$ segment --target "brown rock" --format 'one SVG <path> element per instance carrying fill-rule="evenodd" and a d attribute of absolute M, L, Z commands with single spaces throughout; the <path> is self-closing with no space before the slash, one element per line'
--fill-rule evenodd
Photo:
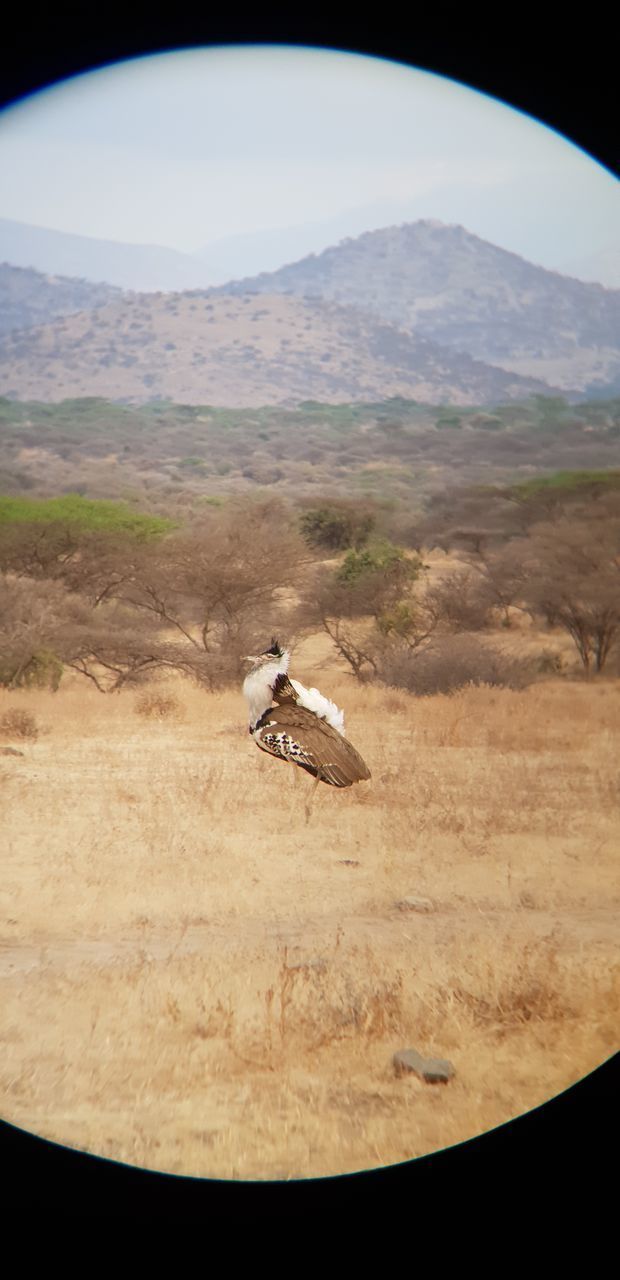
<path fill-rule="evenodd" d="M 434 907 L 432 900 L 424 897 L 409 896 L 396 902 L 396 907 L 401 911 L 406 912 L 415 911 L 424 913 L 432 911 Z"/>
<path fill-rule="evenodd" d="M 436 1058 L 425 1058 L 414 1049 L 400 1050 L 393 1057 L 393 1063 L 396 1075 L 401 1076 L 407 1073 L 412 1072 L 428 1083 L 446 1083 L 455 1075 L 455 1069 L 452 1063 L 448 1060 Z"/>

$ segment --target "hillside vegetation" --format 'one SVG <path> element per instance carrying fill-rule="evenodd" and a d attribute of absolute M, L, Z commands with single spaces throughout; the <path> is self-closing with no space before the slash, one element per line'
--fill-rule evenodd
<path fill-rule="evenodd" d="M 289 404 L 312 397 L 332 402 L 400 395 L 435 403 L 474 404 L 550 390 L 545 381 L 524 377 L 482 364 L 462 352 L 452 352 L 421 336 L 409 334 L 366 313 L 324 301 L 278 295 L 258 298 L 250 293 L 226 299 L 198 292 L 177 294 L 125 295 L 119 302 L 9 334 L 0 341 L 0 393 L 6 396 L 56 401 L 69 397 L 95 395 L 135 402 L 164 398 L 225 406 Z"/>
<path fill-rule="evenodd" d="M 232 406 L 289 405 L 310 398 L 330 402 L 378 399 L 396 395 L 436 404 L 479 405 L 561 390 L 571 397 L 615 394 L 620 384 L 620 292 L 547 271 L 456 226 L 423 221 L 366 233 L 272 272 L 209 289 L 170 293 L 123 293 L 114 288 L 8 266 L 0 268 L 0 286 L 5 303 L 0 339 L 0 394 L 53 401 L 69 397 L 97 395 L 139 404 L 155 398 Z"/>
<path fill-rule="evenodd" d="M 73 491 L 94 498 L 128 499 L 160 514 L 262 490 L 298 501 L 330 493 L 394 504 L 395 510 L 411 518 L 432 495 L 456 484 L 526 482 L 558 472 L 614 467 L 619 463 L 620 401 L 595 401 L 571 408 L 562 398 L 537 397 L 515 404 L 499 404 L 489 409 L 433 407 L 401 398 L 378 402 L 331 404 L 306 401 L 293 410 L 270 406 L 232 411 L 205 404 L 191 406 L 160 401 L 139 407 L 120 405 L 95 397 L 48 403 L 0 400 L 0 489 L 9 494 L 45 497 Z"/>
<path fill-rule="evenodd" d="M 31 328 L 48 322 L 57 317 L 86 310 L 90 311 L 122 296 L 122 291 L 107 284 L 96 284 L 80 279 L 46 275 L 31 269 L 12 266 L 5 262 L 0 264 L 0 336 L 15 330 Z"/>
<path fill-rule="evenodd" d="M 219 287 L 214 293 L 282 293 L 318 298 L 363 309 L 391 325 L 436 342 L 455 352 L 465 351 L 478 360 L 569 390 L 617 386 L 620 378 L 620 291 L 575 280 L 535 265 L 466 231 L 463 227 L 445 225 L 435 221 L 421 221 L 366 233 L 275 271 Z"/>
<path fill-rule="evenodd" d="M 448 692 L 470 682 L 523 688 L 547 670 L 567 670 L 565 644 L 558 651 L 553 635 L 559 633 L 573 645 L 572 667 L 600 673 L 616 662 L 620 625 L 618 575 L 620 536 L 620 470 L 552 474 L 538 483 L 466 486 L 436 494 L 415 513 L 389 504 L 325 494 L 317 502 L 289 501 L 265 493 L 179 507 L 175 519 L 139 512 L 126 503 L 70 495 L 60 498 L 7 497 L 0 500 L 0 683 L 10 688 L 59 682 L 63 666 L 80 673 L 103 691 L 141 682 L 161 671 L 182 672 L 209 690 L 242 678 L 244 653 L 253 652 L 265 634 L 323 632 L 356 677 L 423 693 Z M 534 628 L 549 627 L 551 645 L 514 653 L 502 643 L 517 617 Z M 439 577 L 425 557 L 436 550 L 449 555 L 450 572 Z"/>

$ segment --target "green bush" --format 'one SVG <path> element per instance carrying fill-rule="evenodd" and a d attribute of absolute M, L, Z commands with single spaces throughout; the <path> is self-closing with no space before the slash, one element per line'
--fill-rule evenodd
<path fill-rule="evenodd" d="M 0 497 L 0 524 L 68 524 L 84 530 L 126 534 L 145 539 L 160 535 L 174 528 L 174 521 L 133 511 L 126 503 L 107 500 L 89 499 L 77 494 L 68 494 L 58 498 L 38 499 L 21 497 Z"/>
<path fill-rule="evenodd" d="M 338 582 L 348 585 L 353 585 L 369 575 L 380 574 L 385 577 L 398 577 L 404 581 L 414 581 L 418 574 L 419 565 L 417 560 L 406 557 L 403 551 L 385 539 L 361 550 L 349 550 L 336 576 Z"/>
<path fill-rule="evenodd" d="M 305 540 L 313 546 L 333 551 L 340 551 L 349 548 L 362 548 L 375 526 L 375 516 L 365 509 L 356 509 L 354 505 L 326 504 L 320 507 L 312 508 L 303 514 L 300 520 L 300 530 Z"/>

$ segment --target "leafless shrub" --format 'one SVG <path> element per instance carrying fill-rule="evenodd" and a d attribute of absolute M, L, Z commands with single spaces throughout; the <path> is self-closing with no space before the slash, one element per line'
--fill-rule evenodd
<path fill-rule="evenodd" d="M 478 590 L 480 599 L 486 600 L 488 604 L 501 611 L 503 627 L 511 627 L 511 608 L 522 608 L 523 596 L 527 575 L 519 539 L 504 546 L 489 550 L 482 549 L 471 556 L 472 564 L 472 571 L 478 575 Z"/>
<path fill-rule="evenodd" d="M 148 690 L 138 697 L 135 704 L 136 713 L 147 719 L 178 719 L 182 712 L 182 707 L 179 699 L 176 695 L 159 690 Z"/>
<path fill-rule="evenodd" d="M 175 630 L 196 654 L 209 655 L 211 669 L 224 666 L 232 676 L 243 639 L 254 624 L 258 614 L 273 626 L 278 608 L 278 592 L 308 554 L 300 537 L 288 526 L 286 513 L 275 503 L 256 503 L 249 509 L 238 509 L 232 505 L 223 512 L 209 512 L 189 530 L 184 530 L 162 543 L 158 553 L 149 556 L 119 591 L 119 596 L 134 609 L 150 616 L 161 625 Z"/>
<path fill-rule="evenodd" d="M 403 688 L 420 696 L 429 696 L 439 693 L 451 693 L 469 684 L 516 688 L 523 688 L 535 678 L 535 667 L 531 659 L 514 658 L 474 636 L 438 636 L 429 647 L 418 651 L 387 648 L 378 664 L 378 677 L 383 683 L 396 688 Z"/>
<path fill-rule="evenodd" d="M 41 687 L 58 688 L 63 663 L 72 650 L 73 641 L 70 637 L 82 628 L 91 614 L 88 606 L 58 583 L 0 576 L 0 684 L 6 688 Z"/>
<path fill-rule="evenodd" d="M 539 673 L 543 675 L 564 675 L 566 670 L 566 663 L 562 654 L 549 649 L 543 649 L 539 656 L 537 663 Z"/>
<path fill-rule="evenodd" d="M 482 489 L 478 486 L 447 489 L 433 496 L 424 515 L 418 522 L 418 539 L 429 547 L 456 548 L 479 554 L 489 547 L 503 541 L 519 530 L 516 503 L 508 501 L 501 490 Z"/>
<path fill-rule="evenodd" d="M 492 602 L 487 586 L 480 576 L 472 570 L 463 570 L 445 575 L 440 581 L 426 589 L 425 598 L 428 606 L 448 628 L 457 631 L 480 631 L 490 625 Z"/>
<path fill-rule="evenodd" d="M 10 739 L 35 740 L 39 737 L 40 730 L 34 715 L 25 709 L 17 708 L 11 708 L 0 717 L 0 735 Z"/>

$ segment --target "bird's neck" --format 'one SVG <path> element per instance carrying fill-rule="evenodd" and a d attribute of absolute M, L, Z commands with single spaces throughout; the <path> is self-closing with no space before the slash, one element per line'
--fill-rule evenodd
<path fill-rule="evenodd" d="M 278 675 L 287 671 L 289 662 L 289 653 L 284 653 L 281 658 L 274 658 L 273 662 L 266 663 L 250 672 L 244 681 L 243 692 L 248 702 L 250 730 L 254 729 L 258 721 L 273 702 L 273 687 Z"/>

